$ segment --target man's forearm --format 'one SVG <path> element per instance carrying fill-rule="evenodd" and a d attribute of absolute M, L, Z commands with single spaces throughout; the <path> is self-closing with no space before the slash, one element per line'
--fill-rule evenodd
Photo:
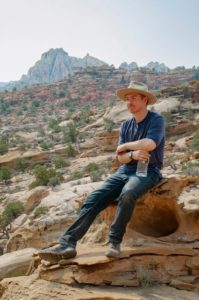
<path fill-rule="evenodd" d="M 132 142 L 126 143 L 127 150 L 140 150 L 151 151 L 155 149 L 156 148 L 156 144 L 155 143 L 152 139 L 145 138 L 143 139 Z"/>
<path fill-rule="evenodd" d="M 143 150 L 149 152 L 155 149 L 156 148 L 156 144 L 155 143 L 152 139 L 145 138 L 143 139 L 131 142 L 126 143 L 122 145 L 121 146 L 122 147 L 126 148 L 121 150 L 123 151 L 134 150 Z M 120 148 L 120 146 L 119 147 L 117 148 Z"/>

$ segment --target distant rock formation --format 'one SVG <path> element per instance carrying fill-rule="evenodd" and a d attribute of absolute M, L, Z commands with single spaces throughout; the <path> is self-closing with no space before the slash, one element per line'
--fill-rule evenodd
<path fill-rule="evenodd" d="M 130 70 L 134 70 L 138 69 L 138 66 L 136 62 L 132 62 L 129 64 L 126 62 L 124 62 L 120 64 L 119 68 L 121 69 Z"/>
<path fill-rule="evenodd" d="M 87 54 L 84 58 L 78 58 L 70 56 L 61 48 L 56 49 L 52 49 L 42 54 L 41 59 L 35 63 L 35 65 L 30 68 L 27 75 L 23 75 L 19 81 L 14 81 L 10 82 L 6 85 L 2 83 L 2 88 L 5 89 L 22 88 L 26 86 L 31 86 L 37 84 L 42 84 L 54 82 L 61 80 L 68 77 L 68 76 L 73 74 L 75 69 L 80 68 L 93 67 L 97 67 L 106 65 L 108 64 L 98 59 Z"/>
<path fill-rule="evenodd" d="M 154 62 L 150 62 L 143 68 L 148 69 L 151 71 L 159 73 L 166 73 L 170 71 L 170 70 L 164 63 Z M 123 62 L 119 67 L 121 69 L 128 70 L 126 71 L 138 70 L 139 68 L 139 67 L 136 62 L 131 62 L 129 65 L 127 62 Z"/>
<path fill-rule="evenodd" d="M 154 71 L 158 73 L 166 73 L 170 70 L 169 69 L 164 63 L 155 62 L 152 62 L 148 63 L 145 67 L 151 70 L 152 71 Z"/>

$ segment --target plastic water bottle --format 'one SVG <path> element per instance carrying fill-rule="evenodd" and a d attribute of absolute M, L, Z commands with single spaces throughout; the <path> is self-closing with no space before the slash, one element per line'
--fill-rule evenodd
<path fill-rule="evenodd" d="M 137 163 L 136 175 L 140 177 L 147 177 L 148 168 L 149 160 L 141 161 L 140 159 Z"/>

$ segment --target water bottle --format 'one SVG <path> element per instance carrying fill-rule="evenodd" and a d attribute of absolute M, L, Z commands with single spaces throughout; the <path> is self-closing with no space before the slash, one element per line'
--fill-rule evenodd
<path fill-rule="evenodd" d="M 143 161 L 139 160 L 137 163 L 136 175 L 140 177 L 147 177 L 147 174 L 149 161 L 148 159 Z"/>

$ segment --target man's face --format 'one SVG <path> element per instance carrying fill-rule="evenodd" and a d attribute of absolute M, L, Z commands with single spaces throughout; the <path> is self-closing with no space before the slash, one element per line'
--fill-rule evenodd
<path fill-rule="evenodd" d="M 126 98 L 127 107 L 130 112 L 134 114 L 135 113 L 137 113 L 143 110 L 144 109 L 146 109 L 147 103 L 147 97 L 145 97 L 141 95 L 138 93 L 130 93 L 128 94 L 127 94 L 125 98 Z"/>

